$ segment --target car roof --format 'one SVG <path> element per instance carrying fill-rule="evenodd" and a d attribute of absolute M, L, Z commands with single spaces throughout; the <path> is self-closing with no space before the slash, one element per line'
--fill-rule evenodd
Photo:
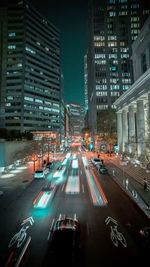
<path fill-rule="evenodd" d="M 64 218 L 66 219 L 58 220 L 56 223 L 56 228 L 57 230 L 61 230 L 68 229 L 76 231 L 74 230 L 76 230 L 78 226 L 78 222 L 77 221 L 70 218 Z"/>

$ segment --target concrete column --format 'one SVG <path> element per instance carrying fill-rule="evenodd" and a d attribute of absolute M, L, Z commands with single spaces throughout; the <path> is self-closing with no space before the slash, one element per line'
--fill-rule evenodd
<path fill-rule="evenodd" d="M 135 122 L 134 109 L 134 105 L 130 105 L 129 108 L 129 152 L 130 154 L 134 154 L 134 150 L 135 136 Z"/>
<path fill-rule="evenodd" d="M 142 154 L 144 150 L 144 145 L 145 133 L 145 129 L 144 112 L 144 104 L 142 99 L 137 101 L 137 112 L 136 116 L 137 122 L 137 142 L 138 142 L 137 146 L 138 158 Z"/>
<path fill-rule="evenodd" d="M 117 112 L 117 132 L 118 146 L 119 153 L 122 153 L 122 112 Z"/>
<path fill-rule="evenodd" d="M 127 114 L 127 110 L 123 110 L 122 113 L 122 150 L 123 152 L 127 152 L 127 150 L 126 146 L 128 143 L 128 125 Z"/>
<path fill-rule="evenodd" d="M 148 126 L 149 136 L 150 134 L 150 93 L 148 93 Z"/>

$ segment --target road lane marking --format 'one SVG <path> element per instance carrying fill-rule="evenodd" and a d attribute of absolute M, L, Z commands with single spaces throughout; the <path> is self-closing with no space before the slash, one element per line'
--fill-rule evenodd
<path fill-rule="evenodd" d="M 55 220 L 55 218 L 53 218 L 50 228 L 47 239 L 48 241 L 50 238 L 51 233 Z"/>
<path fill-rule="evenodd" d="M 62 216 L 60 212 L 59 217 L 58 219 L 61 220 Z"/>
<path fill-rule="evenodd" d="M 64 183 L 61 190 L 62 192 L 64 189 Z"/>
<path fill-rule="evenodd" d="M 18 259 L 16 265 L 15 263 L 15 267 L 19 267 L 25 253 L 31 241 L 31 237 L 30 235 L 24 247 L 23 246 L 23 250 L 22 250 L 20 255 Z"/>
<path fill-rule="evenodd" d="M 83 194 L 85 192 L 84 189 L 84 185 L 82 183 L 82 188 Z"/>

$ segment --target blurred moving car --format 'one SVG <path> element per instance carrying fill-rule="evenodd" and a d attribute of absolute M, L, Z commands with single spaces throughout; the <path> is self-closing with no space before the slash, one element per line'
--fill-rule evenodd
<path fill-rule="evenodd" d="M 66 167 L 65 165 L 61 165 L 58 167 L 57 168 L 53 175 L 53 178 L 62 180 L 63 178 L 63 174 L 65 173 Z"/>
<path fill-rule="evenodd" d="M 45 178 L 45 173 L 46 175 L 45 170 L 41 169 L 37 169 L 39 170 L 36 170 L 34 174 L 34 178 L 38 179 L 43 178 Z"/>
<path fill-rule="evenodd" d="M 103 164 L 99 166 L 99 173 L 104 174 L 108 173 L 106 166 Z"/>
<path fill-rule="evenodd" d="M 51 257 L 52 260 L 58 263 L 66 263 L 65 266 L 71 266 L 75 265 L 77 262 L 79 254 L 80 242 L 80 226 L 78 220 L 75 218 L 64 217 L 63 219 L 59 218 L 54 225 L 51 231 L 50 249 Z"/>
<path fill-rule="evenodd" d="M 52 200 L 56 192 L 57 187 L 55 185 L 53 186 L 47 186 L 42 188 L 40 192 L 36 197 L 33 202 L 33 208 L 36 208 L 41 209 L 46 208 L 50 200 Z"/>

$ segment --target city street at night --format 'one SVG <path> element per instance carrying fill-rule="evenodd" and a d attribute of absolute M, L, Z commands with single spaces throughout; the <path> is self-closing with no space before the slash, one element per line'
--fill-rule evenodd
<path fill-rule="evenodd" d="M 150 100 L 150 0 L 42 0 L 0 0 L 0 267 L 130 267 L 144 267 L 150 265 Z"/>
<path fill-rule="evenodd" d="M 76 217 L 80 224 L 80 254 L 78 266 L 97 266 L 98 263 L 107 266 L 127 266 L 131 264 L 137 265 L 146 263 L 147 258 L 145 249 L 142 245 L 139 234 L 140 229 L 149 224 L 149 220 L 133 202 L 115 182 L 109 174 L 99 174 L 90 160 L 92 153 L 74 149 L 66 165 L 66 170 L 60 183 L 57 183 L 57 190 L 54 197 L 45 209 L 34 209 L 32 205 L 36 196 L 44 185 L 54 181 L 52 173 L 55 173 L 55 167 L 51 174 L 48 173 L 46 179 L 33 180 L 32 174 L 27 169 L 21 172 L 14 180 L 14 186 L 10 189 L 8 180 L 13 178 L 0 179 L 0 184 L 5 193 L 0 197 L 1 222 L 0 235 L 3 241 L 0 248 L 1 258 L 1 266 L 12 266 L 9 265 L 16 253 L 20 253 L 20 247 L 17 248 L 17 242 L 8 248 L 10 241 L 15 234 L 19 232 L 22 226 L 28 224 L 30 227 L 26 231 L 27 235 L 24 244 L 30 236 L 31 240 L 28 249 L 23 258 L 24 262 L 24 266 L 51 266 L 51 260 L 48 256 L 49 253 L 50 231 L 52 224 L 61 216 Z M 78 179 L 77 183 L 68 183 L 72 175 L 72 165 L 73 157 L 78 161 Z M 66 265 L 71 266 L 67 260 L 68 256 L 66 250 Z M 28 176 L 28 182 L 24 183 L 24 181 Z M 19 181 L 23 178 L 22 182 Z M 72 178 L 76 179 L 76 176 Z"/>

